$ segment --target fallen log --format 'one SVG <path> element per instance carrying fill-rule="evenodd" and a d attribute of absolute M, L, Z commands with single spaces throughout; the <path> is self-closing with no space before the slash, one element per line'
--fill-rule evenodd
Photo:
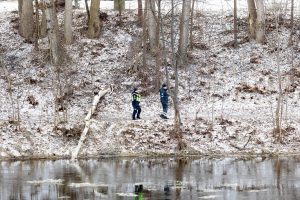
<path fill-rule="evenodd" d="M 91 118 L 95 111 L 98 103 L 102 97 L 106 95 L 106 94 L 112 90 L 113 89 L 109 88 L 108 89 L 101 91 L 94 97 L 93 101 L 92 106 L 89 111 L 86 117 L 85 118 L 85 127 L 82 133 L 79 141 L 77 146 L 73 152 L 71 158 L 73 160 L 77 159 L 79 152 L 83 143 L 86 138 L 91 122 Z"/>

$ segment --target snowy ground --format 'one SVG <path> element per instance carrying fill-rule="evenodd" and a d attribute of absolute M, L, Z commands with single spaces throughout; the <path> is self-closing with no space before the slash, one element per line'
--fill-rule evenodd
<path fill-rule="evenodd" d="M 47 61 L 47 39 L 40 40 L 40 52 L 34 51 L 32 44 L 24 43 L 23 39 L 19 37 L 15 28 L 17 14 L 9 12 L 16 9 L 17 5 L 11 1 L 5 2 L 0 1 L 0 51 L 4 56 L 4 61 L 13 83 L 12 97 L 15 109 L 20 111 L 20 125 L 11 122 L 13 108 L 7 90 L 7 80 L 1 70 L 0 77 L 0 157 L 33 157 L 68 156 L 75 147 L 82 131 L 84 118 L 91 104 L 95 92 L 109 85 L 114 86 L 114 92 L 106 96 L 98 106 L 97 115 L 93 116 L 93 120 L 88 137 L 83 146 L 81 155 L 94 156 L 101 154 L 140 154 L 151 153 L 172 154 L 177 152 L 177 142 L 173 133 L 173 104 L 170 105 L 169 120 L 162 120 L 159 116 L 161 109 L 158 94 L 149 91 L 149 85 L 141 88 L 143 92 L 142 103 L 142 120 L 136 121 L 129 120 L 132 110 L 130 93 L 132 88 L 140 83 L 137 74 L 130 73 L 133 57 L 140 51 L 137 40 L 142 30 L 135 25 L 135 10 L 129 10 L 124 13 L 124 24 L 121 28 L 117 26 L 117 13 L 110 10 L 113 2 L 101 1 L 101 9 L 107 9 L 108 19 L 104 23 L 101 39 L 93 40 L 85 38 L 86 20 L 83 8 L 74 12 L 74 27 L 75 43 L 65 48 L 72 61 L 70 65 L 61 67 L 64 72 L 60 74 L 62 88 L 63 92 L 72 91 L 66 100 L 66 111 L 55 114 L 54 98 L 57 93 L 56 72 Z M 267 44 L 259 45 L 252 41 L 242 42 L 246 35 L 246 14 L 243 10 L 239 12 L 240 20 L 240 48 L 234 49 L 223 46 L 233 39 L 230 30 L 232 26 L 232 18 L 228 1 L 199 1 L 197 5 L 201 13 L 196 14 L 194 42 L 197 46 L 190 53 L 190 62 L 186 69 L 180 70 L 180 105 L 182 121 L 183 141 L 188 145 L 185 153 L 224 154 L 299 153 L 300 138 L 298 125 L 300 121 L 299 91 L 300 77 L 299 65 L 300 61 L 299 46 L 287 47 L 289 31 L 283 24 L 278 36 L 274 29 L 272 16 L 268 16 L 268 27 Z M 290 90 L 284 97 L 283 118 L 283 143 L 276 142 L 272 132 L 275 112 L 278 86 L 277 69 L 277 55 L 283 76 L 283 89 Z M 135 8 L 135 1 L 127 1 L 126 8 Z M 281 50 L 276 54 L 277 40 Z M 156 65 L 149 59 L 149 68 Z M 239 5 L 245 6 L 245 1 L 239 1 Z M 64 13 L 59 13 L 60 23 Z M 171 78 L 175 72 L 170 68 Z M 299 25 L 299 14 L 295 17 Z M 300 34 L 298 25 L 296 37 Z M 295 71 L 291 72 L 293 65 Z M 299 13 L 299 7 L 295 10 Z M 284 21 L 288 21 L 287 15 Z"/>

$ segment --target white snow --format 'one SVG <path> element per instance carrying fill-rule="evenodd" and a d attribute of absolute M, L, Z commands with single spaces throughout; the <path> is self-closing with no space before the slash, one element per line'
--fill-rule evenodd
<path fill-rule="evenodd" d="M 4 12 L 13 11 L 17 10 L 18 9 L 18 5 L 16 0 L 1 0 L 0 3 L 0 13 L 3 13 L 1 14 L 2 16 Z"/>

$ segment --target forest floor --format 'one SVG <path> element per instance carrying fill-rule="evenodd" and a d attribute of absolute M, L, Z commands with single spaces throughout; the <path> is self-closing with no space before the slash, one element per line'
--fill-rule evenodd
<path fill-rule="evenodd" d="M 84 10 L 75 10 L 73 15 L 74 19 L 74 43 L 68 47 L 64 45 L 66 62 L 57 69 L 49 63 L 48 38 L 39 39 L 39 50 L 34 50 L 34 45 L 26 42 L 18 34 L 18 15 L 16 11 L 2 11 L 0 18 L 0 52 L 3 57 L 3 66 L 9 71 L 9 76 L 5 76 L 1 68 L 0 77 L 0 159 L 11 158 L 32 158 L 69 157 L 76 146 L 84 127 L 84 119 L 91 106 L 95 93 L 107 87 L 112 87 L 113 91 L 105 96 L 100 102 L 91 124 L 90 130 L 80 152 L 80 156 L 121 155 L 172 155 L 176 154 L 199 155 L 249 155 L 300 154 L 300 113 L 299 98 L 300 72 L 299 15 L 295 17 L 295 32 L 292 46 L 288 46 L 290 33 L 288 15 L 282 15 L 278 32 L 276 28 L 274 14 L 267 14 L 266 44 L 259 44 L 247 38 L 247 21 L 245 12 L 239 13 L 239 48 L 232 48 L 230 43 L 233 39 L 232 27 L 233 17 L 229 12 L 211 11 L 199 11 L 195 13 L 193 49 L 189 51 L 189 61 L 179 73 L 179 103 L 181 118 L 182 142 L 186 144 L 186 148 L 179 147 L 174 131 L 174 104 L 170 98 L 169 120 L 164 120 L 159 117 L 161 109 L 158 91 L 154 91 L 155 76 L 156 72 L 155 57 L 149 53 L 147 57 L 147 68 L 142 68 L 141 55 L 142 50 L 141 41 L 142 30 L 136 23 L 136 11 L 128 10 L 123 13 L 121 23 L 116 12 L 104 9 L 102 34 L 99 39 L 87 39 L 86 34 L 86 16 Z M 281 72 L 283 99 L 281 109 L 282 141 L 278 141 L 275 129 L 275 122 L 278 94 L 278 68 Z M 142 109 L 141 120 L 131 120 L 131 90 L 137 86 L 142 90 Z M 170 74 L 171 86 L 174 87 L 174 69 L 167 63 Z M 62 25 L 63 14 L 60 10 L 57 17 Z M 168 42 L 166 57 L 170 57 L 170 46 Z M 166 16 L 165 27 L 168 27 L 170 17 Z M 12 91 L 10 94 L 8 78 L 11 82 Z M 165 66 L 160 70 L 164 77 Z M 133 67 L 138 67 L 138 72 L 134 72 Z"/>

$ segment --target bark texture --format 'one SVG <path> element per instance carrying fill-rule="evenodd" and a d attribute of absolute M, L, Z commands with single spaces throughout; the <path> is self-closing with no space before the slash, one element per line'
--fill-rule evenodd
<path fill-rule="evenodd" d="M 71 44 L 73 39 L 72 30 L 72 0 L 65 0 L 65 20 L 64 18 L 65 22 L 64 24 L 65 40 L 66 44 Z"/>
<path fill-rule="evenodd" d="M 125 10 L 125 0 L 114 0 L 114 10 L 117 11 L 121 12 Z"/>
<path fill-rule="evenodd" d="M 265 40 L 265 13 L 264 0 L 256 0 L 257 12 L 256 29 L 256 41 L 260 43 L 263 43 Z"/>
<path fill-rule="evenodd" d="M 143 11 L 142 0 L 138 0 L 138 25 L 141 26 L 142 26 L 143 22 Z"/>
<path fill-rule="evenodd" d="M 247 0 L 249 16 L 248 18 L 249 28 L 249 32 L 250 38 L 255 39 L 255 35 L 256 23 L 257 15 L 256 8 L 254 0 Z"/>
<path fill-rule="evenodd" d="M 100 22 L 99 14 L 100 0 L 91 0 L 90 12 L 90 16 L 88 26 L 88 32 L 87 36 L 90 38 L 95 38 L 99 37 L 101 29 Z"/>
<path fill-rule="evenodd" d="M 238 41 L 237 40 L 237 34 L 238 30 L 237 23 L 237 0 L 234 0 L 234 46 L 236 49 Z"/>
<path fill-rule="evenodd" d="M 27 40 L 33 40 L 34 27 L 33 12 L 33 1 L 31 0 L 23 0 L 22 3 L 21 7 L 22 7 L 21 11 L 20 20 L 20 35 L 24 37 Z"/>
<path fill-rule="evenodd" d="M 148 33 L 150 45 L 151 51 L 155 51 L 156 45 L 156 22 L 155 18 L 156 12 L 155 0 L 148 0 L 150 1 L 146 4 L 147 6 L 147 14 L 148 21 L 147 19 L 148 25 Z"/>
<path fill-rule="evenodd" d="M 189 40 L 189 22 L 191 10 L 191 0 L 185 0 L 184 2 L 183 0 L 182 11 L 182 12 L 180 24 L 180 34 L 178 51 L 179 59 L 179 66 L 181 66 L 185 63 L 186 63 L 187 52 Z"/>
<path fill-rule="evenodd" d="M 58 23 L 57 18 L 54 1 L 52 0 L 43 0 L 44 6 L 46 9 L 45 8 L 45 13 L 47 21 L 47 32 L 50 43 L 50 46 L 51 58 L 54 65 L 59 65 L 61 61 L 61 50 L 59 45 L 58 28 Z"/>
<path fill-rule="evenodd" d="M 46 17 L 45 10 L 42 10 L 42 16 L 40 30 L 40 38 L 45 38 L 47 35 L 47 21 Z"/>

